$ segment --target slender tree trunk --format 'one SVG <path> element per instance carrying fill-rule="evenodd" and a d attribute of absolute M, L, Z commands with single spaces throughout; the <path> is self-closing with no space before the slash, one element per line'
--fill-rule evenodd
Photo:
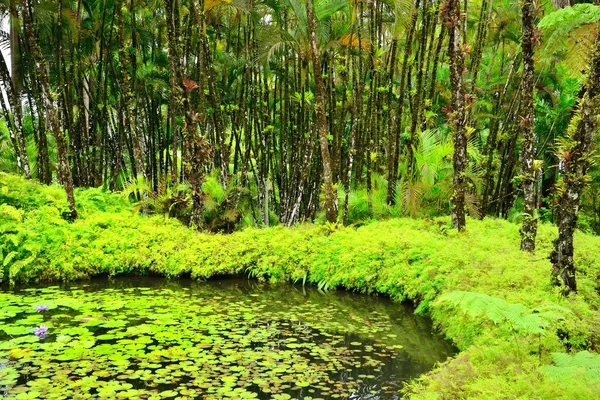
<path fill-rule="evenodd" d="M 522 10 L 522 51 L 524 70 L 522 84 L 521 115 L 521 125 L 523 133 L 521 154 L 522 162 L 522 175 L 524 198 L 524 204 L 523 221 L 521 231 L 521 250 L 530 252 L 534 252 L 537 227 L 537 220 L 535 216 L 535 169 L 534 165 L 535 151 L 535 143 L 533 103 L 533 96 L 535 79 L 534 72 L 534 52 L 533 45 L 534 27 L 533 0 L 524 0 Z"/>
<path fill-rule="evenodd" d="M 394 183 L 390 184 L 388 180 L 393 179 L 394 167 L 394 159 L 393 155 L 395 150 L 394 131 L 394 127 L 392 115 L 394 87 L 394 81 L 396 73 L 397 53 L 398 42 L 396 38 L 392 38 L 390 46 L 389 71 L 389 88 L 387 98 L 388 111 L 390 116 L 388 120 L 388 128 L 387 137 L 388 141 L 386 154 L 387 158 L 387 172 L 388 181 L 386 201 L 388 205 L 392 205 L 394 203 L 395 195 L 394 190 L 395 192 Z"/>
<path fill-rule="evenodd" d="M 125 125 L 130 135 L 135 158 L 136 172 L 145 178 L 146 174 L 144 162 L 143 143 L 142 135 L 138 135 L 135 89 L 135 58 L 128 54 L 128 48 L 125 41 L 124 24 L 122 12 L 120 4 L 116 4 L 117 10 L 117 33 L 119 44 L 118 56 L 122 77 L 122 87 L 124 99 L 125 111 Z M 129 71 L 129 64 L 131 64 L 132 72 Z M 135 19 L 135 15 L 132 14 L 130 18 Z M 133 38 L 136 32 L 132 32 Z M 132 40 L 132 46 L 136 42 Z"/>
<path fill-rule="evenodd" d="M 332 174 L 330 157 L 328 143 L 328 126 L 326 118 L 325 105 L 326 105 L 325 88 L 321 72 L 321 63 L 316 34 L 316 28 L 315 17 L 313 7 L 313 0 L 307 0 L 307 14 L 314 77 L 315 85 L 315 107 L 316 127 L 318 131 L 323 169 L 323 174 L 325 190 L 325 207 L 326 217 L 329 222 L 333 223 L 337 221 L 338 213 L 337 192 L 334 188 L 332 181 Z"/>
<path fill-rule="evenodd" d="M 69 86 L 65 84 L 65 79 L 66 73 L 63 40 L 63 0 L 58 0 L 57 9 L 57 20 L 55 58 L 55 64 L 56 66 L 54 76 L 56 96 L 59 112 L 59 116 L 62 125 L 62 129 L 69 134 L 69 148 L 68 153 L 70 157 L 69 163 L 71 167 L 72 178 L 74 186 L 81 186 L 81 172 L 80 157 L 81 141 L 79 131 L 74 131 L 73 127 L 70 110 L 74 109 L 70 105 L 70 100 Z"/>
<path fill-rule="evenodd" d="M 180 104 L 178 100 L 179 96 L 176 80 L 176 67 L 177 47 L 174 17 L 176 5 L 176 0 L 165 0 L 168 38 L 169 58 L 169 104 L 168 111 L 170 115 L 170 122 L 172 138 L 173 155 L 171 169 L 171 178 L 174 189 L 178 184 L 178 149 L 177 122 L 176 118 L 178 109 Z"/>
<path fill-rule="evenodd" d="M 482 154 L 486 157 L 484 175 L 483 179 L 484 185 L 483 194 L 481 204 L 481 219 L 490 212 L 489 207 L 489 198 L 492 193 L 494 184 L 493 180 L 495 169 L 493 163 L 497 142 L 497 138 L 500 127 L 500 120 L 501 116 L 499 114 L 503 100 L 506 96 L 510 83 L 512 80 L 515 69 L 516 62 L 513 59 L 508 76 L 502 91 L 498 94 L 494 110 L 495 117 L 491 121 L 490 131 Z"/>
<path fill-rule="evenodd" d="M 388 175 L 387 204 L 394 204 L 394 191 L 398 174 L 398 166 L 400 151 L 400 142 L 402 126 L 402 121 L 404 106 L 404 99 L 406 91 L 406 83 L 409 72 L 409 62 L 412 52 L 413 38 L 417 24 L 420 0 L 417 0 L 412 11 L 411 20 L 405 44 L 403 61 L 400 80 L 400 89 L 396 114 L 392 122 L 394 137 L 389 139 L 394 141 L 392 160 L 388 164 Z"/>
<path fill-rule="evenodd" d="M 412 181 L 414 177 L 415 162 L 414 149 L 417 145 L 418 137 L 418 130 L 420 126 L 420 119 L 422 104 L 422 100 L 424 99 L 423 80 L 425 65 L 425 55 L 427 44 L 427 32 L 429 21 L 429 16 L 430 10 L 428 9 L 429 3 L 427 0 L 422 0 L 422 25 L 418 41 L 416 58 L 417 62 L 416 90 L 413 98 L 409 144 L 407 144 L 407 178 Z"/>
<path fill-rule="evenodd" d="M 470 60 L 470 65 L 469 69 L 472 75 L 471 84 L 468 91 L 474 95 L 479 92 L 483 91 L 479 89 L 478 82 L 477 83 L 480 70 L 480 65 L 486 41 L 487 33 L 490 23 L 493 0 L 482 0 L 478 24 L 478 27 L 474 43 L 475 46 L 472 52 Z M 471 125 L 473 117 L 476 117 L 476 105 L 467 112 L 467 125 Z"/>
<path fill-rule="evenodd" d="M 444 19 L 449 28 L 450 83 L 452 92 L 452 112 L 450 116 L 450 121 L 454 131 L 453 182 L 452 207 L 451 211 L 453 227 L 461 231 L 466 228 L 465 205 L 465 173 L 467 165 L 466 109 L 465 103 L 464 70 L 464 53 L 461 43 L 461 24 L 462 18 L 459 0 L 447 0 Z"/>
<path fill-rule="evenodd" d="M 431 80 L 429 88 L 428 101 L 433 104 L 435 97 L 435 92 L 437 80 L 437 73 L 441 52 L 447 30 L 443 24 L 440 28 L 440 32 L 436 46 L 433 62 L 431 74 Z"/>
<path fill-rule="evenodd" d="M 9 0 L 10 45 L 11 61 L 10 59 L 12 77 L 8 71 L 8 67 L 3 56 L 0 55 L 0 77 L 5 89 L 11 108 L 11 112 L 13 120 L 14 133 L 20 152 L 17 156 L 23 170 L 27 179 L 31 180 L 32 176 L 24 137 L 23 126 L 23 117 L 21 101 L 21 96 L 19 72 L 21 71 L 21 52 L 19 44 L 18 15 L 15 0 Z"/>
<path fill-rule="evenodd" d="M 31 0 L 27 0 L 25 9 L 23 11 L 23 25 L 29 46 L 34 59 L 35 68 L 41 85 L 46 98 L 45 104 L 46 114 L 56 141 L 58 153 L 58 169 L 59 179 L 64 186 L 72 220 L 77 218 L 71 170 L 68 159 L 68 149 L 66 136 L 59 118 L 58 111 L 55 106 L 55 95 L 51 90 L 48 78 L 48 74 L 45 60 L 38 46 L 34 23 L 31 13 L 32 6 Z"/>
<path fill-rule="evenodd" d="M 0 54 L 0 80 L 7 94 L 7 95 L 11 109 L 11 115 L 6 116 L 8 120 L 6 121 L 11 131 L 11 138 L 14 138 L 18 148 L 18 152 L 16 154 L 19 166 L 23 171 L 26 178 L 30 180 L 32 179 L 25 141 L 24 136 L 22 122 L 22 110 L 21 99 L 17 92 L 14 82 L 11 79 L 4 57 Z M 12 124 L 10 123 L 12 119 Z"/>
<path fill-rule="evenodd" d="M 209 40 L 204 34 L 200 39 L 202 46 L 199 56 L 203 70 L 203 74 L 206 78 L 206 84 L 208 91 L 207 99 L 211 108 L 214 110 L 212 116 L 213 124 L 216 138 L 215 143 L 215 155 L 218 155 L 219 179 L 222 186 L 226 189 L 228 184 L 229 176 L 229 150 L 226 145 L 225 136 L 226 133 L 221 110 L 221 104 L 216 82 L 217 76 L 213 68 L 211 52 L 209 46 Z M 256 50 L 256 44 L 252 47 Z"/>
<path fill-rule="evenodd" d="M 594 138 L 598 128 L 598 115 L 600 111 L 600 27 L 596 38 L 590 70 L 585 89 L 585 93 L 580 102 L 578 114 L 572 120 L 568 130 L 570 146 L 560 155 L 564 164 L 563 187 L 558 201 L 559 209 L 559 235 L 555 243 L 555 248 L 550 258 L 553 265 L 553 281 L 557 284 L 563 283 L 566 292 L 575 292 L 577 288 L 576 282 L 573 245 L 573 237 L 577 222 L 577 216 L 581 197 L 588 180 L 587 171 L 590 164 Z"/>
<path fill-rule="evenodd" d="M 170 49 L 170 54 L 176 56 L 176 68 L 177 78 L 180 83 L 185 89 L 183 100 L 183 107 L 185 115 L 183 132 L 187 149 L 187 160 L 188 175 L 192 189 L 192 211 L 190 221 L 191 225 L 201 229 L 204 225 L 203 212 L 203 199 L 202 184 L 204 183 L 206 166 L 211 155 L 211 149 L 209 144 L 202 133 L 203 129 L 199 127 L 198 120 L 202 121 L 200 125 L 203 128 L 205 119 L 195 112 L 190 97 L 193 90 L 197 89 L 197 85 L 188 80 L 187 87 L 183 82 L 182 69 L 179 63 L 180 48 Z M 204 23 L 204 15 L 201 11 L 198 13 L 192 4 L 192 13 L 190 21 L 194 21 L 201 27 Z M 200 96 L 204 96 L 204 90 L 206 79 L 200 85 Z M 207 63 L 206 57 L 201 55 L 200 60 L 201 65 Z M 173 37 L 169 37 L 169 45 L 172 45 L 177 39 Z M 200 3 L 200 11 L 203 10 L 203 0 Z M 200 40 L 206 40 L 203 33 L 199 33 L 204 36 Z M 203 104 L 203 97 L 200 102 Z"/>
<path fill-rule="evenodd" d="M 36 157 L 37 165 L 37 177 L 40 182 L 46 184 L 51 184 L 51 178 L 49 170 L 49 162 L 47 152 L 47 145 L 45 142 L 45 133 L 40 127 L 33 110 L 35 109 L 31 91 L 27 91 L 26 93 L 28 105 L 29 107 L 32 126 L 32 131 L 37 151 Z"/>
<path fill-rule="evenodd" d="M 362 95 L 364 82 L 361 75 L 362 67 L 361 59 L 353 56 L 347 63 L 351 72 L 352 85 L 352 105 L 350 127 L 348 150 L 347 175 L 345 182 L 345 192 L 343 216 L 343 224 L 346 225 L 349 212 L 349 199 L 351 187 L 352 175 L 356 150 L 356 139 L 361 110 L 360 106 L 362 102 L 361 95 Z M 346 54 L 349 56 L 349 52 Z"/>
<path fill-rule="evenodd" d="M 16 5 L 17 0 L 8 0 L 9 10 L 10 38 L 11 69 L 11 77 L 15 91 L 18 95 L 21 91 L 21 78 L 19 74 L 21 70 L 22 66 L 21 60 L 22 56 L 22 51 L 20 47 L 19 34 L 19 24 L 18 11 Z"/>
<path fill-rule="evenodd" d="M 2 115 L 4 118 L 8 129 L 10 141 L 12 145 L 16 160 L 17 168 L 20 172 L 23 168 L 21 155 L 21 151 L 18 144 L 15 133 L 14 121 L 10 113 L 9 106 L 6 102 L 4 98 L 0 98 L 0 107 L 2 110 Z"/>

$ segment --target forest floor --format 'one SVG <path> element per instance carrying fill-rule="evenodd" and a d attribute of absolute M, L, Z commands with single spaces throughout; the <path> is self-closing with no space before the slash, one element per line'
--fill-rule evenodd
<path fill-rule="evenodd" d="M 360 227 L 337 228 L 308 224 L 292 228 L 249 229 L 229 235 L 195 233 L 175 220 L 135 213 L 126 198 L 94 189 L 76 190 L 80 218 L 70 223 L 62 217 L 67 209 L 63 191 L 58 186 L 45 187 L 0 172 L 0 278 L 0 282 L 52 281 L 82 279 L 97 275 L 138 274 L 157 274 L 169 277 L 186 276 L 203 279 L 219 275 L 244 275 L 277 283 L 286 281 L 386 295 L 395 300 L 415 302 L 418 313 L 430 316 L 436 325 L 462 352 L 408 385 L 405 393 L 412 398 L 575 399 L 595 399 L 600 388 L 600 238 L 578 233 L 575 241 L 579 294 L 565 297 L 550 282 L 551 265 L 548 259 L 557 230 L 549 225 L 540 225 L 536 254 L 525 254 L 519 250 L 519 226 L 505 221 L 488 218 L 482 221 L 468 220 L 468 231 L 460 235 L 448 227 L 449 219 L 396 219 L 369 222 Z"/>

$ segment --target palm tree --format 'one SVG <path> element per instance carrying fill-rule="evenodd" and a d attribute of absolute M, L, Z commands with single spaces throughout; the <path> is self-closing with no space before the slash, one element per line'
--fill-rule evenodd
<path fill-rule="evenodd" d="M 306 6 L 308 27 L 310 38 L 311 56 L 313 68 L 313 75 L 315 83 L 315 94 L 316 100 L 315 104 L 316 128 L 318 132 L 323 166 L 323 174 L 325 194 L 325 199 L 324 206 L 327 220 L 332 223 L 336 223 L 338 214 L 337 191 L 334 187 L 332 181 L 331 158 L 330 160 L 328 137 L 329 134 L 325 111 L 325 87 L 322 77 L 320 51 L 317 44 L 315 21 L 313 6 L 313 0 L 307 0 Z"/>
<path fill-rule="evenodd" d="M 125 111 L 125 124 L 130 134 L 135 156 L 136 173 L 147 178 L 144 162 L 145 158 L 143 152 L 143 140 L 138 133 L 136 102 L 135 92 L 137 60 L 135 56 L 136 52 L 135 31 L 131 32 L 131 44 L 126 41 L 124 29 L 123 7 L 119 4 L 115 4 L 116 9 L 118 50 L 118 55 L 119 65 L 122 76 L 122 86 Z M 135 27 L 135 11 L 134 0 L 131 0 L 130 4 L 131 24 Z M 131 46 L 134 51 L 127 51 Z"/>
<path fill-rule="evenodd" d="M 582 193 L 588 182 L 587 172 L 590 165 L 594 139 L 598 128 L 598 117 L 600 109 L 600 26 L 597 32 L 589 74 L 585 86 L 585 93 L 580 101 L 578 113 L 572 120 L 568 130 L 568 139 L 559 151 L 564 167 L 563 181 L 558 202 L 559 212 L 559 235 L 555 242 L 555 248 L 550 258 L 553 264 L 553 279 L 556 284 L 563 284 L 566 292 L 575 292 L 577 288 L 575 272 L 573 238 L 574 232 L 577 225 L 578 210 Z"/>
<path fill-rule="evenodd" d="M 300 114 L 306 114 L 310 112 L 304 108 L 312 100 L 306 99 L 309 73 L 308 69 L 309 61 L 313 68 L 314 96 L 314 127 L 317 133 L 321 157 L 324 201 L 323 202 L 327 220 L 334 223 L 337 219 L 338 200 L 335 180 L 340 176 L 333 173 L 332 157 L 330 153 L 341 151 L 329 147 L 330 125 L 326 118 L 327 107 L 325 95 L 333 89 L 326 88 L 322 76 L 324 72 L 321 67 L 325 57 L 328 61 L 331 55 L 326 53 L 332 49 L 342 47 L 361 47 L 362 43 L 348 34 L 349 24 L 348 5 L 344 0 L 314 2 L 310 4 L 295 0 L 289 0 L 284 3 L 286 14 L 290 16 L 287 21 L 278 20 L 277 29 L 267 29 L 268 36 L 263 34 L 261 43 L 268 58 L 272 58 L 280 52 L 290 51 L 294 53 L 289 59 L 297 65 L 303 77 L 301 87 L 296 89 L 300 91 L 297 101 L 300 105 Z M 308 149 L 304 148 L 302 174 L 295 180 L 296 184 L 290 195 L 286 197 L 289 208 L 284 222 L 289 225 L 294 223 L 298 217 L 300 204 L 305 195 L 304 189 L 308 178 L 308 166 L 313 159 L 311 145 L 308 141 Z M 333 110 L 329 109 L 331 121 L 333 117 Z M 276 14 L 281 17 L 282 13 Z M 310 129 L 307 125 L 306 130 Z"/>
<path fill-rule="evenodd" d="M 7 64 L 3 56 L 0 54 L 0 80 L 6 92 L 12 115 L 8 111 L 8 107 L 4 103 L 4 96 L 1 100 L 5 119 L 9 128 L 11 140 L 14 148 L 18 166 L 24 173 L 27 179 L 32 180 L 29 161 L 26 149 L 25 141 L 22 123 L 22 106 L 19 88 L 18 69 L 18 35 L 16 17 L 16 9 L 14 1 L 10 1 L 7 10 L 0 10 L 9 14 L 12 76 L 10 76 Z"/>
<path fill-rule="evenodd" d="M 21 12 L 25 34 L 33 57 L 34 66 L 45 97 L 44 103 L 46 112 L 53 134 L 55 138 L 58 152 L 58 173 L 60 181 L 64 186 L 72 220 L 77 218 L 74 194 L 73 181 L 68 156 L 68 149 L 66 136 L 55 104 L 57 95 L 51 90 L 48 76 L 48 72 L 46 62 L 43 56 L 38 43 L 38 38 L 35 33 L 37 31 L 35 22 L 32 15 L 33 5 L 31 0 L 26 0 L 23 8 Z M 59 9 L 58 20 L 60 25 L 61 17 L 60 11 L 62 7 L 62 0 L 59 0 Z"/>
<path fill-rule="evenodd" d="M 535 79 L 534 72 L 534 42 L 534 13 L 533 0 L 524 0 L 522 10 L 522 49 L 524 70 L 522 84 L 521 115 L 521 125 L 523 132 L 521 157 L 522 161 L 522 175 L 524 199 L 523 221 L 521 231 L 521 250 L 532 252 L 535 248 L 535 241 L 537 229 L 537 220 L 534 215 L 536 209 L 535 196 L 536 171 L 534 166 L 535 152 L 534 113 L 533 96 Z"/>
<path fill-rule="evenodd" d="M 400 89 L 396 114 L 390 126 L 388 137 L 388 177 L 387 200 L 388 204 L 394 203 L 394 192 L 396 179 L 398 175 L 398 166 L 400 151 L 400 139 L 402 128 L 402 121 L 404 106 L 404 99 L 406 94 L 409 62 L 412 53 L 413 39 L 416 30 L 418 17 L 420 0 L 417 0 L 414 5 L 411 4 L 407 5 L 399 0 L 394 1 L 394 21 L 392 33 L 395 37 L 400 35 L 400 26 L 404 23 L 403 14 L 404 9 L 410 10 L 410 19 L 404 48 L 404 52 L 400 78 Z M 412 163 L 412 150 L 413 142 L 408 145 L 408 156 Z M 392 80 L 395 77 L 391 76 Z"/>
<path fill-rule="evenodd" d="M 452 225 L 460 231 L 464 230 L 466 225 L 465 210 L 466 181 L 465 174 L 467 159 L 466 113 L 465 106 L 466 95 L 464 84 L 464 47 L 461 41 L 461 23 L 462 19 L 460 0 L 447 0 L 444 5 L 443 14 L 445 23 L 448 27 L 449 34 L 450 79 L 452 94 L 452 112 L 450 116 L 450 121 L 454 130 L 454 149 L 453 162 L 454 172 L 453 176 L 452 217 Z"/>
<path fill-rule="evenodd" d="M 0 100 L 2 103 L 3 114 L 9 129 L 11 139 L 15 152 L 18 168 L 24 172 L 27 179 L 31 180 L 31 175 L 28 157 L 27 155 L 22 124 L 22 120 L 21 101 L 20 96 L 17 95 L 17 91 L 13 81 L 10 76 L 4 57 L 0 55 L 0 80 L 6 92 L 9 100 L 10 107 L 6 107 L 4 96 Z M 13 111 L 11 115 L 9 108 Z"/>

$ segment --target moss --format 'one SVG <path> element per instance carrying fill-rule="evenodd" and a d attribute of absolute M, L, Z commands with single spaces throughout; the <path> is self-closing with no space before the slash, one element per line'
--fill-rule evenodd
<path fill-rule="evenodd" d="M 550 225 L 540 225 L 536 255 L 519 252 L 519 227 L 502 219 L 468 220 L 468 231 L 460 234 L 448 229 L 449 219 L 395 219 L 369 223 L 359 228 L 340 228 L 332 233 L 322 226 L 306 224 L 293 228 L 248 229 L 231 235 L 200 234 L 186 228 L 176 221 L 154 216 L 148 217 L 133 213 L 129 204 L 120 196 L 104 193 L 98 189 L 78 190 L 77 197 L 81 218 L 71 224 L 61 218 L 61 212 L 67 208 L 60 188 L 40 186 L 10 175 L 0 174 L 0 243 L 3 280 L 17 282 L 84 279 L 95 275 L 140 274 L 159 274 L 169 277 L 188 275 L 200 279 L 226 274 L 243 274 L 276 282 L 306 282 L 325 287 L 338 287 L 361 292 L 385 294 L 396 300 L 411 300 L 418 304 L 418 312 L 429 314 L 437 325 L 463 352 L 411 384 L 407 389 L 412 398 L 589 398 L 600 389 L 598 381 L 583 382 L 573 379 L 556 380 L 539 372 L 540 366 L 551 363 L 551 352 L 588 349 L 598 351 L 600 322 L 598 289 L 600 285 L 600 238 L 582 234 L 576 236 L 576 255 L 580 293 L 576 296 L 562 297 L 550 284 L 550 264 L 547 258 L 557 231 Z M 495 323 L 480 316 L 473 316 L 440 300 L 440 295 L 455 291 L 482 293 L 531 309 L 555 304 L 571 311 L 545 328 L 544 335 L 513 331 L 508 323 Z"/>

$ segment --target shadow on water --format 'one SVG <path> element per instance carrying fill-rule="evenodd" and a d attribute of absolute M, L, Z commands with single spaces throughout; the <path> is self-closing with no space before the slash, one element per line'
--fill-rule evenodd
<path fill-rule="evenodd" d="M 272 285 L 239 278 L 227 278 L 199 282 L 188 279 L 172 280 L 144 276 L 112 279 L 97 279 L 77 284 L 20 288 L 0 291 L 0 391 L 6 396 L 38 394 L 42 398 L 69 398 L 78 395 L 106 398 L 168 398 L 178 396 L 185 398 L 333 399 L 338 398 L 367 399 L 394 399 L 406 381 L 430 370 L 436 363 L 456 354 L 456 349 L 436 333 L 428 319 L 415 315 L 411 305 L 393 303 L 387 298 L 340 291 L 323 292 L 315 288 L 289 285 Z M 47 338 L 33 336 L 33 328 L 48 325 Z M 48 306 L 48 310 L 36 311 L 37 306 Z"/>

